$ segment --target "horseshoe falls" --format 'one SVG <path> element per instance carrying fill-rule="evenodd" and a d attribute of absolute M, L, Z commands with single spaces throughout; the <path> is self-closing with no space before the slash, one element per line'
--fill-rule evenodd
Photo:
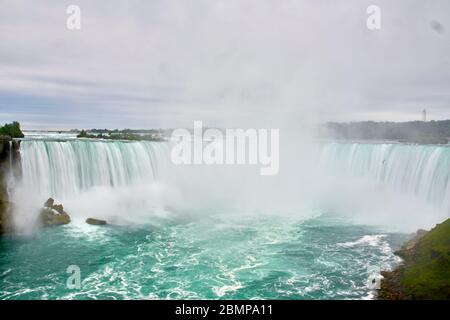
<path fill-rule="evenodd" d="M 280 164 L 281 181 L 270 180 L 268 189 L 258 180 L 253 184 L 245 168 L 234 181 L 227 169 L 205 168 L 181 168 L 170 163 L 170 144 L 158 142 L 92 141 L 43 137 L 25 139 L 21 145 L 22 177 L 16 182 L 17 224 L 21 234 L 4 236 L 0 240 L 0 299 L 370 299 L 376 293 L 368 283 L 383 270 L 389 270 L 400 262 L 394 251 L 406 239 L 408 230 L 391 226 L 394 220 L 401 224 L 417 218 L 429 218 L 430 224 L 450 215 L 450 148 L 443 146 L 429 146 L 394 144 L 320 142 L 315 149 L 302 150 L 314 158 L 315 167 L 304 168 L 304 162 L 285 168 Z M 34 225 L 39 209 L 50 196 L 71 215 L 72 222 L 64 226 L 43 229 Z M 81 269 L 81 287 L 76 289 L 67 288 L 67 268 L 74 265 Z M 107 219 L 107 226 L 94 226 L 84 223 L 88 217 Z M 285 199 L 289 206 L 282 206 L 281 199 Z"/>
<path fill-rule="evenodd" d="M 168 143 L 152 142 L 89 142 L 76 140 L 63 142 L 53 141 L 23 141 L 22 148 L 23 181 L 44 195 L 64 199 L 99 186 L 119 188 L 133 185 L 167 178 L 170 164 L 170 147 Z M 394 144 L 326 143 L 321 146 L 318 157 L 322 170 L 344 174 L 351 177 L 363 177 L 370 180 L 380 182 L 402 193 L 412 194 L 440 208 L 445 212 L 450 213 L 450 147 Z"/>
<path fill-rule="evenodd" d="M 400 192 L 414 195 L 437 207 L 448 215 L 450 214 L 450 147 L 442 146 L 409 145 L 401 144 L 374 144 L 352 143 L 328 143 L 323 146 L 321 157 L 322 164 L 333 171 L 366 178 L 383 183 Z"/>

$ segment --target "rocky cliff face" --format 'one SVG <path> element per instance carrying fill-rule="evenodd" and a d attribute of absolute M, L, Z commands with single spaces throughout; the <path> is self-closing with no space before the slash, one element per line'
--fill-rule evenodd
<path fill-rule="evenodd" d="M 19 177 L 20 173 L 20 154 L 19 150 L 20 146 L 20 141 L 15 141 L 8 137 L 0 136 L 0 233 L 10 232 L 12 228 L 12 205 L 10 201 L 10 197 L 9 182 L 12 177 Z"/>

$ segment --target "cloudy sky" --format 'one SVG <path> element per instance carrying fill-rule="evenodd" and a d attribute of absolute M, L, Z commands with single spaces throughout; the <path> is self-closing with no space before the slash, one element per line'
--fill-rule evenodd
<path fill-rule="evenodd" d="M 18 120 L 28 129 L 56 129 L 101 127 L 116 128 L 142 128 L 192 126 L 192 120 L 202 120 L 208 125 L 231 126 L 280 122 L 381 120 L 396 121 L 418 120 L 422 108 L 427 108 L 431 119 L 450 119 L 450 1 L 446 0 L 280 0 L 98 0 L 94 1 L 14 0 L 0 0 L 0 122 Z M 369 30 L 366 25 L 368 15 L 365 10 L 373 3 L 381 8 L 381 30 Z M 78 5 L 81 10 L 81 30 L 67 30 L 68 5 Z"/>

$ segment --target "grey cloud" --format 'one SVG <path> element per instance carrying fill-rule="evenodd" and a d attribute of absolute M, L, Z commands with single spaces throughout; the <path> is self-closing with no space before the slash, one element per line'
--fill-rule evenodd
<path fill-rule="evenodd" d="M 98 126 L 121 126 L 125 116 L 130 127 L 191 125 L 194 118 L 212 125 L 276 125 L 296 119 L 317 121 L 338 120 L 413 120 L 424 105 L 432 105 L 434 118 L 450 118 L 450 33 L 445 23 L 450 20 L 450 4 L 447 0 L 425 1 L 418 0 L 376 1 L 382 11 L 382 30 L 372 32 L 366 28 L 366 9 L 373 1 L 357 0 L 337 1 L 297 0 L 219 0 L 85 1 L 56 2 L 49 0 L 1 0 L 0 16 L 0 91 L 19 95 L 28 94 L 36 97 L 67 102 L 76 107 L 78 126 L 99 113 Z M 68 31 L 65 26 L 67 4 L 78 4 L 82 10 L 82 31 Z M 67 123 L 63 105 L 60 110 L 52 108 L 51 121 L 36 117 L 36 122 Z M 28 123 L 33 123 L 33 102 L 26 100 L 29 107 Z M 0 113 L 8 111 L 0 106 Z"/>

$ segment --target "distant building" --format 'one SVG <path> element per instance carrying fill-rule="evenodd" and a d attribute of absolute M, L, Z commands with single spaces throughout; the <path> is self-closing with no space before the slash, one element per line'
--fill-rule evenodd
<path fill-rule="evenodd" d="M 427 112 L 425 108 L 422 112 L 422 121 L 426 122 L 427 120 Z"/>

